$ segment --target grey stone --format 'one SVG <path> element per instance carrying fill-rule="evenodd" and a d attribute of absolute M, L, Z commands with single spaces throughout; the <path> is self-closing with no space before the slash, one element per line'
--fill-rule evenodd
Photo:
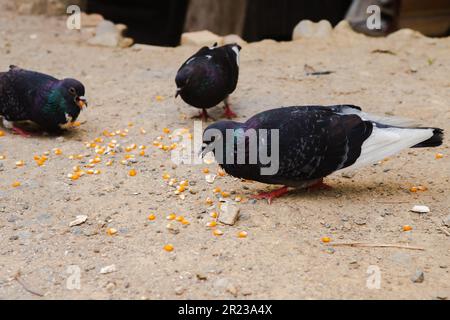
<path fill-rule="evenodd" d="M 237 297 L 238 290 L 236 286 L 234 285 L 230 279 L 226 278 L 221 278 L 217 280 L 216 280 L 213 285 L 215 289 L 222 291 L 227 292 L 231 294 L 235 297 Z"/>
<path fill-rule="evenodd" d="M 114 23 L 108 20 L 102 20 L 96 28 L 95 37 L 88 40 L 88 43 L 92 45 L 105 46 L 112 47 L 116 47 L 119 45 L 121 38 L 121 33 L 116 27 Z"/>
<path fill-rule="evenodd" d="M 422 283 L 424 280 L 424 272 L 421 270 L 417 269 L 413 275 L 412 274 L 411 280 L 412 282 L 417 283 Z"/>
<path fill-rule="evenodd" d="M 448 227 L 450 227 L 450 215 L 449 215 L 443 219 L 443 224 Z"/>
<path fill-rule="evenodd" d="M 228 201 L 221 204 L 219 217 L 218 218 L 219 222 L 220 222 L 227 225 L 234 225 L 238 219 L 239 218 L 240 208 L 234 204 Z"/>

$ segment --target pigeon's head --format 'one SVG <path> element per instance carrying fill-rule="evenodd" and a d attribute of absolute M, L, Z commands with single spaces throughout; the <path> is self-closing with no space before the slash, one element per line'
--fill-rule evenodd
<path fill-rule="evenodd" d="M 62 97 L 63 101 L 60 105 L 64 105 L 64 111 L 67 122 L 71 122 L 75 121 L 78 116 L 80 112 L 83 108 L 87 107 L 87 100 L 85 96 L 85 89 L 82 83 L 77 80 L 68 78 L 67 79 L 61 80 L 57 88 L 58 96 Z"/>
<path fill-rule="evenodd" d="M 194 67 L 192 67 L 188 65 L 184 65 L 178 72 L 176 76 L 175 81 L 177 88 L 175 96 L 175 98 L 179 96 L 177 95 L 182 95 L 189 87 L 192 83 L 193 76 L 194 76 L 196 72 Z"/>
<path fill-rule="evenodd" d="M 242 128 L 242 123 L 227 120 L 223 120 L 214 123 L 210 125 L 204 130 L 203 135 L 203 140 L 201 154 L 202 157 L 208 153 L 213 152 L 216 157 L 216 159 L 219 163 L 226 163 L 222 159 L 218 159 L 217 157 L 221 158 L 225 158 L 225 154 L 228 152 L 234 152 L 234 147 L 236 142 L 236 138 L 240 135 L 245 135 L 244 131 Z M 218 152 L 219 149 L 224 152 Z"/>

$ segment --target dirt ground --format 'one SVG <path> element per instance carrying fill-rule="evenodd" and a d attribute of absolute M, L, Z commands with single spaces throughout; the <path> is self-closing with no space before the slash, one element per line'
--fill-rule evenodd
<path fill-rule="evenodd" d="M 59 78 L 74 77 L 85 83 L 90 106 L 80 117 L 81 125 L 62 137 L 21 138 L 0 127 L 5 134 L 0 139 L 0 154 L 7 158 L 0 161 L 0 299 L 209 299 L 213 298 L 264 299 L 405 299 L 450 299 L 450 229 L 441 222 L 450 216 L 450 155 L 448 134 L 440 148 L 407 150 L 379 164 L 360 170 L 352 177 L 343 177 L 338 173 L 326 179 L 334 190 L 313 192 L 295 191 L 269 205 L 264 201 L 250 202 L 249 196 L 271 186 L 218 176 L 212 185 L 205 181 L 204 167 L 215 173 L 218 167 L 214 164 L 176 166 L 170 159 L 170 153 L 152 145 L 159 135 L 168 146 L 168 136 L 162 129 L 193 128 L 191 117 L 198 112 L 175 97 L 174 77 L 178 67 L 197 47 L 166 48 L 156 47 L 117 49 L 95 47 L 85 44 L 83 33 L 66 30 L 64 18 L 24 17 L 2 10 L 0 14 L 0 70 L 6 70 L 10 64 L 51 74 Z M 338 28 L 329 38 L 280 43 L 265 41 L 244 46 L 241 52 L 240 81 L 231 101 L 241 121 L 258 112 L 278 106 L 349 103 L 359 105 L 366 111 L 415 119 L 427 126 L 441 127 L 450 133 L 450 38 L 434 39 L 403 30 L 385 39 L 374 39 Z M 83 166 L 96 156 L 94 149 L 85 146 L 106 131 L 126 130 L 127 136 L 103 137 L 102 147 L 115 138 L 122 146 L 134 144 L 147 146 L 145 157 L 138 155 L 139 149 L 131 151 L 137 161 L 126 166 L 120 163 L 127 152 L 101 156 L 101 161 L 92 170 L 102 170 L 98 175 L 85 175 L 74 181 L 67 177 L 75 165 Z M 240 197 L 241 219 L 233 226 L 217 225 L 224 235 L 216 237 L 208 226 L 212 209 L 205 201 L 209 196 L 216 206 L 215 186 Z M 337 247 L 332 244 L 344 242 L 408 245 L 425 249 Z M 165 173 L 179 180 L 188 180 L 190 184 L 181 198 L 163 178 Z M 166 216 L 172 213 L 184 216 L 190 225 L 172 222 L 175 230 L 168 230 Z M 304 69 L 305 63 L 319 71 L 332 70 L 332 75 L 306 76 Z M 409 211 L 416 204 L 428 205 L 432 211 L 423 215 Z M 46 166 L 38 166 L 32 158 L 49 150 Z M 379 270 L 380 288 L 370 287 L 372 270 Z M 77 215 L 87 215 L 87 220 L 78 226 L 68 227 Z M 115 265 L 115 272 L 101 274 L 102 267 Z M 424 185 L 427 191 L 410 192 L 410 187 Z M 217 106 L 211 114 L 219 119 L 223 109 Z M 245 239 L 236 236 L 241 230 L 249 233 Z M 108 227 L 117 229 L 116 235 L 107 235 Z M 174 245 L 172 253 L 162 249 L 167 244 Z M 84 158 L 71 160 L 69 155 L 83 154 Z M 61 148 L 62 155 L 54 155 L 53 148 Z M 425 278 L 411 281 L 421 271 Z M 412 231 L 402 231 L 403 225 L 411 225 Z M 26 161 L 24 167 L 15 166 L 18 160 Z M 328 244 L 321 241 L 324 236 L 332 240 Z M 136 169 L 136 176 L 128 176 L 131 169 Z M 110 158 L 116 161 L 110 166 L 105 165 Z M 157 218 L 152 221 L 147 218 L 151 213 Z M 14 181 L 22 183 L 17 187 L 11 186 Z M 76 287 L 79 270 L 80 287 Z"/>

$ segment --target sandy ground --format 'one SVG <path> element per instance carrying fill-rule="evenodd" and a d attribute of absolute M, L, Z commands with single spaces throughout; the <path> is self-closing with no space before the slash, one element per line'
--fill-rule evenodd
<path fill-rule="evenodd" d="M 0 297 L 4 299 L 106 298 L 135 299 L 190 299 L 231 298 L 308 299 L 312 298 L 391 299 L 399 298 L 428 299 L 450 298 L 450 238 L 442 220 L 449 216 L 450 164 L 449 138 L 440 148 L 408 150 L 379 164 L 360 170 L 352 179 L 336 174 L 326 179 L 335 190 L 313 192 L 297 191 L 268 205 L 265 201 L 252 202 L 247 198 L 256 191 L 271 188 L 262 184 L 239 181 L 228 176 L 217 178 L 213 184 L 206 183 L 203 167 L 216 173 L 217 165 L 173 165 L 169 153 L 151 145 L 160 134 L 168 144 L 163 128 L 192 128 L 196 110 L 173 98 L 175 73 L 180 64 L 196 49 L 191 47 L 132 49 L 112 49 L 87 46 L 78 32 L 66 30 L 64 20 L 57 18 L 25 17 L 2 11 L 0 15 L 0 69 L 5 70 L 11 64 L 52 74 L 58 77 L 75 77 L 86 85 L 91 107 L 79 117 L 82 125 L 63 137 L 35 137 L 27 139 L 6 132 L 0 139 L 0 154 L 7 158 L 0 161 Z M 416 119 L 422 123 L 450 130 L 450 39 L 430 39 L 405 30 L 386 39 L 371 39 L 341 29 L 325 39 L 280 43 L 265 41 L 245 46 L 241 52 L 240 81 L 231 101 L 241 120 L 272 107 L 295 105 L 352 103 L 377 114 L 390 114 Z M 124 146 L 134 144 L 147 146 L 146 156 L 136 155 L 137 163 L 128 166 L 120 164 L 126 152 L 101 156 L 102 161 L 93 168 L 101 171 L 100 175 L 86 175 L 73 182 L 67 176 L 75 165 L 83 166 L 96 156 L 94 150 L 84 144 L 102 136 L 103 130 L 114 131 L 128 129 L 127 137 L 107 137 L 99 146 L 115 139 Z M 213 187 L 242 196 L 240 220 L 233 226 L 217 226 L 224 234 L 216 237 L 205 224 L 213 219 L 208 215 L 213 209 L 204 201 L 209 197 L 217 204 Z M 320 241 L 324 236 L 331 237 L 331 243 L 360 242 L 417 246 L 423 249 L 333 247 Z M 191 183 L 182 200 L 162 177 L 164 173 Z M 185 217 L 189 225 L 173 222 L 180 233 L 174 234 L 167 230 L 167 215 L 172 212 Z M 380 271 L 380 289 L 367 287 L 369 265 Z M 306 76 L 304 70 L 305 63 L 319 70 L 331 70 L 336 72 L 323 76 Z M 36 166 L 33 156 L 50 150 L 49 159 L 43 167 Z M 409 211 L 416 204 L 428 205 L 432 212 L 421 215 Z M 87 221 L 79 226 L 68 227 L 76 215 L 88 215 Z M 424 282 L 416 283 L 411 280 L 417 270 L 424 273 Z M 415 185 L 427 186 L 427 191 L 413 193 L 408 190 Z M 116 272 L 101 274 L 100 269 L 115 264 Z M 80 276 L 80 289 L 71 287 L 78 271 Z M 84 154 L 83 160 L 69 160 L 71 154 Z M 163 246 L 170 243 L 175 247 L 172 252 L 163 251 Z M 218 106 L 211 114 L 219 118 L 223 109 Z M 238 231 L 248 231 L 248 238 L 237 238 Z M 117 235 L 107 235 L 107 228 L 117 228 Z M 15 161 L 25 160 L 25 166 L 16 169 Z M 412 231 L 402 232 L 403 225 L 412 225 Z M 53 155 L 53 148 L 61 148 L 62 155 Z M 131 168 L 138 172 L 133 178 L 127 174 Z M 108 159 L 115 159 L 113 166 L 105 166 Z M 146 218 L 152 213 L 157 217 L 152 222 Z M 443 153 L 443 159 L 435 159 L 435 153 Z M 22 184 L 12 188 L 14 180 Z"/>

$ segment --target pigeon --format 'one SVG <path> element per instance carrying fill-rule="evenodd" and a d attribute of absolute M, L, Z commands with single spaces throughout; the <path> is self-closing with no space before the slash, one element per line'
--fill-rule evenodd
<path fill-rule="evenodd" d="M 49 75 L 37 72 L 22 69 L 16 66 L 10 66 L 9 71 L 0 73 L 0 116 L 3 117 L 3 125 L 19 134 L 26 136 L 30 135 L 25 131 L 15 126 L 13 122 L 20 121 L 31 121 L 37 124 L 43 129 L 48 132 L 59 132 L 63 129 L 68 128 L 77 118 L 83 108 L 87 106 L 84 86 L 77 80 L 68 78 L 59 80 Z"/>
<path fill-rule="evenodd" d="M 273 109 L 256 114 L 244 123 L 227 120 L 218 121 L 208 126 L 203 134 L 202 156 L 212 151 L 217 162 L 230 176 L 269 184 L 284 185 L 275 191 L 257 194 L 254 198 L 267 199 L 270 204 L 273 199 L 288 192 L 290 187 L 316 189 L 330 188 L 323 182 L 323 178 L 337 171 L 343 170 L 352 171 L 366 165 L 374 164 L 407 148 L 435 147 L 442 144 L 443 130 L 438 128 L 410 126 L 407 120 L 395 117 L 382 117 L 363 112 L 360 107 L 349 105 L 336 105 L 332 106 L 295 106 Z M 261 157 L 260 150 L 267 150 L 264 154 L 265 158 Z M 269 170 L 273 163 L 276 170 Z M 270 164 L 267 158 L 271 159 Z"/>
<path fill-rule="evenodd" d="M 235 90 L 238 81 L 239 67 L 239 55 L 241 48 L 238 44 L 230 44 L 218 47 L 216 42 L 212 47 L 203 47 L 196 53 L 184 62 L 178 71 L 175 80 L 177 88 L 175 98 L 179 95 L 185 102 L 194 107 L 202 109 L 201 113 L 198 117 L 207 120 L 209 116 L 206 109 L 211 108 L 224 101 L 225 107 L 224 117 L 233 118 L 237 116 L 231 109 L 228 100 L 228 96 Z"/>

